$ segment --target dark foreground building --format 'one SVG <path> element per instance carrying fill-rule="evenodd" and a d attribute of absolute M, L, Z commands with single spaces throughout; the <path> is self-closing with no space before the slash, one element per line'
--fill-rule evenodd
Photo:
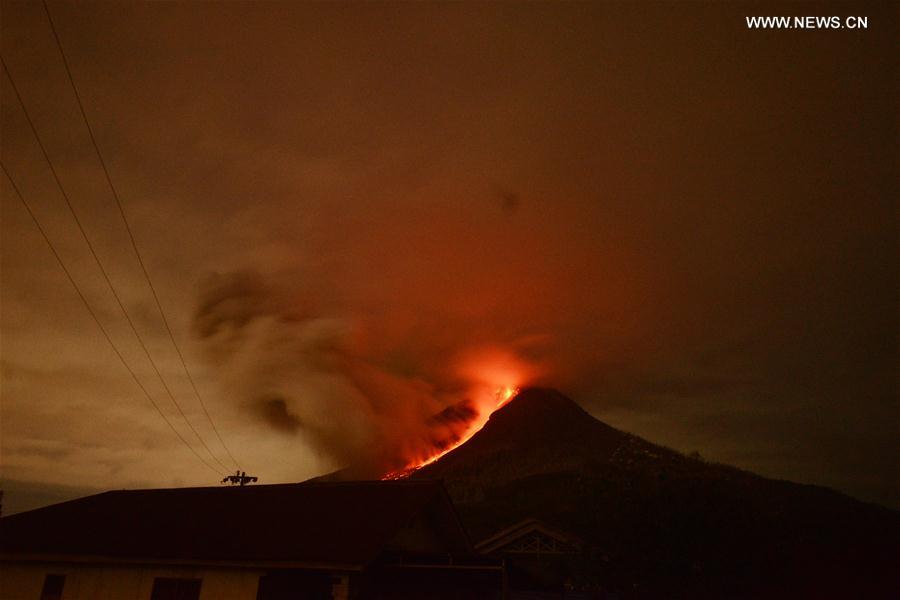
<path fill-rule="evenodd" d="M 501 560 L 477 556 L 447 494 L 438 482 L 393 481 L 387 482 L 316 483 L 219 488 L 191 488 L 108 492 L 0 519 L 0 597 L 6 600 L 134 599 L 143 600 L 421 599 L 500 599 L 503 594 L 504 575 Z"/>

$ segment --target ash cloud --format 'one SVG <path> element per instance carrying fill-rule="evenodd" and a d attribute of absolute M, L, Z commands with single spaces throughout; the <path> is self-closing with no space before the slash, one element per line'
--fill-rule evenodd
<path fill-rule="evenodd" d="M 373 477 L 404 466 L 410 461 L 425 458 L 457 441 L 479 412 L 470 395 L 476 391 L 470 377 L 441 373 L 414 376 L 392 364 L 389 358 L 370 355 L 361 341 L 367 325 L 361 317 L 317 316 L 301 299 L 302 294 L 284 285 L 269 282 L 257 272 L 245 271 L 211 277 L 203 289 L 193 320 L 193 330 L 209 363 L 214 366 L 222 385 L 231 390 L 247 417 L 267 426 L 272 435 L 301 436 L 329 459 Z"/>
<path fill-rule="evenodd" d="M 281 398 L 268 397 L 260 399 L 259 404 L 263 417 L 267 423 L 277 430 L 289 433 L 295 433 L 302 427 L 302 422 L 293 414 L 289 410 L 286 401 Z"/>

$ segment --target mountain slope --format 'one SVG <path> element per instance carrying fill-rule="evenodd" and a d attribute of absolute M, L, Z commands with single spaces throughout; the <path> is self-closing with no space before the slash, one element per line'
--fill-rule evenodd
<path fill-rule="evenodd" d="M 900 584 L 895 568 L 900 558 L 900 513 L 858 501 L 824 488 L 768 479 L 728 466 L 705 463 L 615 429 L 595 419 L 558 391 L 527 388 L 506 406 L 494 413 L 483 429 L 461 447 L 410 475 L 416 479 L 442 479 L 476 540 L 523 519 L 535 517 L 571 531 L 586 540 L 586 549 L 572 567 L 584 585 L 618 590 L 620 594 L 641 597 L 838 597 L 842 594 L 888 597 Z"/>

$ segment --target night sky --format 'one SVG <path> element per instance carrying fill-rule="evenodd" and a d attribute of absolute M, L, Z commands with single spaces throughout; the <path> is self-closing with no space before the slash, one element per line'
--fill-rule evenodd
<path fill-rule="evenodd" d="M 485 387 L 535 383 L 559 387 L 599 419 L 653 441 L 770 476 L 829 486 L 863 499 L 899 507 L 897 382 L 897 150 L 896 5 L 485 4 L 49 3 L 92 127 L 173 331 L 219 433 L 244 468 L 264 482 L 298 481 L 412 442 L 424 418 Z M 5 513 L 97 489 L 217 484 L 220 478 L 187 451 L 117 361 L 5 178 L 2 184 L 2 471 Z M 171 346 L 88 137 L 41 3 L 2 2 L 2 54 L 87 233 L 186 414 L 217 456 L 230 467 Z M 56 186 L 4 73 L 2 85 L 2 159 L 92 305 L 159 404 L 192 440 L 109 295 Z M 868 15 L 867 31 L 748 31 L 744 16 L 757 15 Z"/>

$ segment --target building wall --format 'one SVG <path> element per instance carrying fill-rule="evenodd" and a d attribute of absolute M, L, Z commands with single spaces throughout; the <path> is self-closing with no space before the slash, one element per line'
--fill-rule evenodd
<path fill-rule="evenodd" d="M 155 566 L 128 566 L 15 563 L 0 564 L 0 597 L 4 600 L 39 600 L 45 576 L 49 573 L 66 575 L 62 600 L 149 600 L 155 577 L 197 578 L 202 579 L 200 600 L 255 600 L 260 575 L 265 572 L 259 570 L 232 568 L 227 569 Z"/>

